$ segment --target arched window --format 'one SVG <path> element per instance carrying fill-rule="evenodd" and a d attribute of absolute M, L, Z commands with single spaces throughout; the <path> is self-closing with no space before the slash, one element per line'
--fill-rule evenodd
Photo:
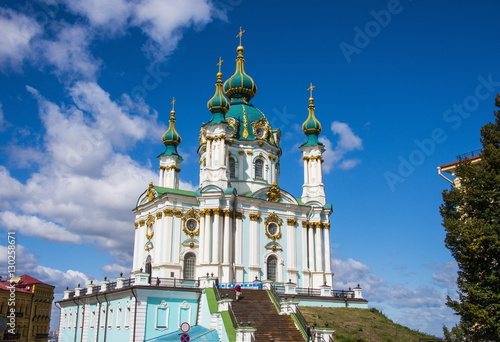
<path fill-rule="evenodd" d="M 262 159 L 257 159 L 255 162 L 255 178 L 259 179 L 263 179 L 263 169 L 264 163 Z"/>
<path fill-rule="evenodd" d="M 277 257 L 273 255 L 272 255 L 268 257 L 267 262 L 267 280 L 277 281 Z"/>
<path fill-rule="evenodd" d="M 186 280 L 191 280 L 195 279 L 195 268 L 196 258 L 195 254 L 191 253 L 187 253 L 184 258 L 184 262 L 183 279 Z"/>
<path fill-rule="evenodd" d="M 145 267 L 145 273 L 148 273 L 149 275 L 148 279 L 148 283 L 151 284 L 151 278 L 152 268 L 151 261 L 151 257 L 149 254 L 146 260 Z"/>
<path fill-rule="evenodd" d="M 233 157 L 229 157 L 229 168 L 230 178 L 236 178 L 236 162 L 234 158 Z"/>

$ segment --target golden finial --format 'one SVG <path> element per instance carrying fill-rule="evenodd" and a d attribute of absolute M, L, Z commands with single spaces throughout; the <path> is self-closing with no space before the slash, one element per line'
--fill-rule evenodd
<path fill-rule="evenodd" d="M 221 69 L 222 63 L 225 61 L 220 57 L 219 56 L 219 61 L 216 65 L 220 68 L 218 68 L 218 72 L 221 73 Z"/>
<path fill-rule="evenodd" d="M 174 97 L 172 97 L 172 102 L 171 100 L 172 108 L 172 109 L 170 113 L 171 115 L 171 120 L 174 117 L 175 113 L 175 105 L 176 101 Z"/>
<path fill-rule="evenodd" d="M 317 86 L 313 86 L 313 85 L 314 84 L 310 83 L 310 87 L 306 89 L 310 91 L 310 98 L 311 98 L 314 96 L 312 95 L 313 89 Z"/>
<path fill-rule="evenodd" d="M 239 32 L 236 36 L 237 37 L 241 38 L 240 39 L 239 45 L 241 46 L 242 44 L 242 37 L 245 32 L 245 30 L 242 30 L 242 27 L 240 27 L 240 31 Z"/>

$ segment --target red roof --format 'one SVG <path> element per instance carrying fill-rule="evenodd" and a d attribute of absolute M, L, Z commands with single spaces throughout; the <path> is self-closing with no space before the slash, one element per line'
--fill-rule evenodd
<path fill-rule="evenodd" d="M 440 166 L 440 168 L 443 168 L 451 166 L 459 163 L 463 161 L 464 160 L 459 160 L 459 161 L 454 162 Z M 469 160 L 474 160 L 481 157 L 482 156 L 473 156 L 475 157 L 466 158 Z M 465 160 L 467 159 L 463 159 Z"/>
<path fill-rule="evenodd" d="M 43 282 L 35 278 L 28 275 L 21 275 L 23 276 L 12 278 L 16 280 L 20 280 L 15 282 L 16 291 L 27 292 L 32 292 L 29 290 L 25 290 L 26 287 L 36 284 L 47 285 L 45 286 L 56 287 Z M 9 290 L 10 284 L 11 286 L 11 281 L 9 280 L 4 280 L 0 281 L 0 289 Z"/>

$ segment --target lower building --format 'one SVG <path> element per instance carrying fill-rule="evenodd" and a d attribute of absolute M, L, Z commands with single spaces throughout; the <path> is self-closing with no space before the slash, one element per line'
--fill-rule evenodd
<path fill-rule="evenodd" d="M 10 340 L 28 342 L 37 342 L 48 341 L 50 325 L 51 310 L 52 306 L 54 291 L 54 286 L 42 282 L 28 275 L 13 278 L 9 281 L 0 281 L 0 316 L 6 318 L 7 326 L 3 334 L 3 340 L 6 341 Z"/>

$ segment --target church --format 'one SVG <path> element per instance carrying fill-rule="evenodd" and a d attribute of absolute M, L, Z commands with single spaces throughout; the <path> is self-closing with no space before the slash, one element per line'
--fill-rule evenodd
<path fill-rule="evenodd" d="M 61 303 L 61 341 L 72 340 L 96 341 L 116 336 L 114 340 L 167 341 L 167 335 L 176 333 L 183 322 L 206 329 L 203 340 L 231 341 L 230 327 L 217 328 L 213 316 L 223 310 L 208 309 L 209 293 L 240 284 L 247 289 L 266 289 L 296 297 L 301 305 L 315 306 L 368 307 L 359 287 L 345 291 L 333 290 L 333 276 L 330 259 L 330 217 L 333 207 L 326 201 L 322 165 L 325 148 L 319 139 L 322 127 L 316 116 L 312 83 L 309 88 L 308 107 L 304 108 L 303 135 L 302 141 L 303 181 L 301 198 L 296 198 L 280 184 L 281 131 L 273 128 L 264 113 L 252 104 L 252 100 L 257 94 L 257 84 L 245 71 L 245 62 L 240 30 L 234 74 L 224 81 L 219 60 L 213 96 L 208 101 L 207 122 L 201 124 L 199 136 L 199 188 L 195 191 L 178 189 L 183 158 L 177 150 L 183 139 L 176 128 L 175 100 L 173 99 L 168 128 L 161 138 L 166 148 L 159 155 L 159 177 L 157 185 L 153 183 L 140 195 L 135 209 L 134 250 L 131 280 L 121 276 L 111 284 L 106 278 L 99 286 L 93 284 L 65 292 L 65 298 Z"/>

